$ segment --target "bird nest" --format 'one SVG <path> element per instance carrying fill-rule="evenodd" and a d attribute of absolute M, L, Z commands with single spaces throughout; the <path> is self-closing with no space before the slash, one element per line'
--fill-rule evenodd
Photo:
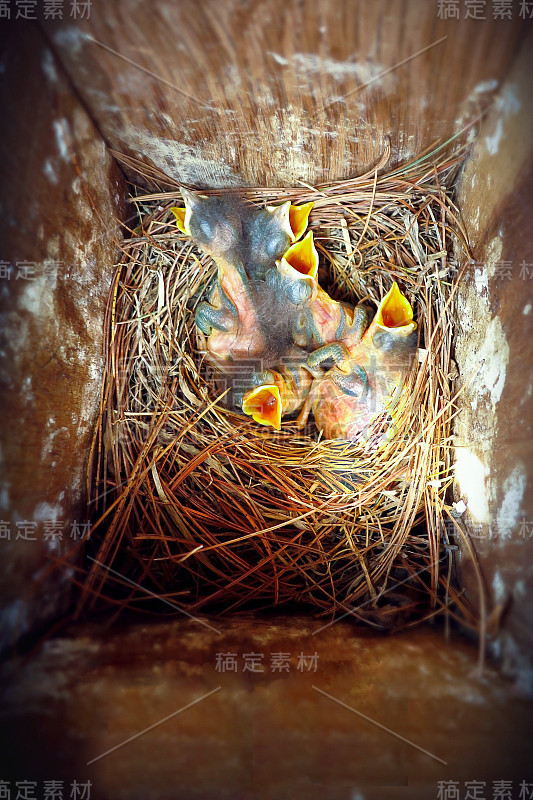
<path fill-rule="evenodd" d="M 453 516 L 448 491 L 452 481 L 451 423 L 455 412 L 453 381 L 454 288 L 459 275 L 452 249 L 455 241 L 468 252 L 452 190 L 462 154 L 436 159 L 433 153 L 392 172 L 385 172 L 386 156 L 374 171 L 355 179 L 300 189 L 244 189 L 240 196 L 253 203 L 315 203 L 309 221 L 320 256 L 319 283 L 335 298 L 356 304 L 362 300 L 376 307 L 395 279 L 413 306 L 419 330 L 418 357 L 394 413 L 394 437 L 382 438 L 383 417 L 375 422 L 374 435 L 358 443 L 323 439 L 311 419 L 303 433 L 289 417 L 276 432 L 224 405 L 225 388 L 205 357 L 205 340 L 195 325 L 194 312 L 216 279 L 216 265 L 177 229 L 171 209 L 180 200 L 177 191 L 135 197 L 140 223 L 124 243 L 107 305 L 104 379 L 99 420 L 93 444 L 90 471 L 95 522 L 86 545 L 90 565 L 81 585 L 80 608 L 104 603 L 151 611 L 222 613 L 241 607 L 258 609 L 297 604 L 324 615 L 347 614 L 381 628 L 394 629 L 443 612 L 474 626 L 475 616 L 454 586 L 450 526 Z"/>

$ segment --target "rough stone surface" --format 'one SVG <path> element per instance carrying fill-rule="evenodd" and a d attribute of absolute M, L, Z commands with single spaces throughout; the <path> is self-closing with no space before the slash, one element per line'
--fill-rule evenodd
<path fill-rule="evenodd" d="M 102 351 L 103 313 L 118 252 L 119 226 L 115 217 L 123 214 L 124 183 L 101 139 L 36 28 L 14 24 L 2 57 L 0 78 L 1 108 L 11 110 L 4 120 L 0 156 L 3 168 L 0 207 L 3 226 L 0 259 L 1 337 L 1 402 L 4 431 L 0 469 L 1 567 L 3 613 L 0 624 L 0 648 L 65 610 L 72 569 L 66 562 L 51 573 L 54 563 L 77 547 L 87 519 L 85 473 L 99 398 L 103 366 Z M 66 560 L 75 562 L 75 552 Z"/>

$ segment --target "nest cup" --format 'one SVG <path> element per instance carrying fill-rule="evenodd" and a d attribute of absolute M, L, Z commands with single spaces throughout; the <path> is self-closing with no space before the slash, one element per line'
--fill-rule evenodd
<path fill-rule="evenodd" d="M 188 612 L 224 613 L 239 608 L 305 607 L 321 615 L 348 614 L 375 627 L 394 630 L 440 613 L 475 628 L 479 621 L 453 585 L 452 540 L 461 533 L 446 497 L 452 482 L 451 425 L 454 413 L 453 298 L 458 275 L 456 257 L 469 251 L 453 200 L 453 183 L 464 154 L 444 156 L 431 153 L 393 172 L 385 172 L 388 152 L 375 170 L 359 178 L 301 190 L 252 189 L 241 193 L 252 204 L 315 202 L 309 223 L 320 257 L 319 283 L 334 297 L 354 304 L 363 301 L 375 310 L 395 279 L 411 303 L 419 332 L 418 356 L 393 412 L 377 420 L 369 437 L 358 443 L 323 439 L 311 419 L 302 433 L 288 417 L 278 433 L 225 406 L 224 397 L 231 389 L 206 360 L 204 338 L 194 324 L 194 310 L 216 280 L 216 265 L 179 232 L 170 209 L 178 199 L 176 191 L 135 197 L 140 223 L 124 243 L 109 298 L 106 319 L 106 365 L 99 421 L 94 438 L 89 475 L 95 524 L 85 545 L 91 564 L 82 580 L 78 610 L 109 605 L 173 614 L 172 603 Z M 393 437 L 382 436 L 392 425 Z"/>

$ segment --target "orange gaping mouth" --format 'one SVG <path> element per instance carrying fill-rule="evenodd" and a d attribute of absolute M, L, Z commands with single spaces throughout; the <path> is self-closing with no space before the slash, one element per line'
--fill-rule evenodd
<path fill-rule="evenodd" d="M 382 327 L 391 328 L 399 328 L 412 325 L 416 327 L 415 323 L 413 323 L 413 310 L 408 300 L 400 291 L 396 282 L 394 282 L 390 290 L 383 299 L 378 309 L 376 316 L 376 323 Z"/>
<path fill-rule="evenodd" d="M 281 427 L 281 401 L 279 388 L 275 385 L 263 385 L 248 392 L 244 395 L 242 407 L 245 414 L 251 417 L 260 424 L 272 426 L 279 431 Z"/>
<path fill-rule="evenodd" d="M 290 205 L 289 210 L 289 220 L 291 229 L 294 237 L 294 241 L 297 241 L 303 234 L 307 228 L 309 215 L 314 203 L 310 202 L 299 206 Z"/>
<path fill-rule="evenodd" d="M 316 279 L 319 261 L 318 254 L 314 245 L 313 236 L 312 231 L 309 231 L 305 238 L 291 246 L 284 256 L 283 259 L 286 263 L 302 275 L 309 276 Z"/>

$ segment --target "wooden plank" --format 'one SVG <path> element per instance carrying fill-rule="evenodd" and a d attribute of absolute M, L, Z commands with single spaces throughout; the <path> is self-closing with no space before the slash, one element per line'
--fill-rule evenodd
<path fill-rule="evenodd" d="M 244 184 L 295 185 L 300 180 L 319 182 L 357 175 L 375 164 L 383 150 L 384 137 L 391 137 L 393 166 L 415 156 L 434 142 L 451 136 L 476 115 L 505 76 L 527 27 L 515 8 L 513 20 L 494 20 L 488 6 L 485 21 L 466 19 L 440 19 L 438 2 L 403 1 L 325 0 L 303 4 L 293 0 L 266 0 L 260 3 L 225 0 L 135 3 L 119 0 L 85 21 L 45 23 L 46 31 L 101 132 L 114 149 L 153 164 L 177 180 L 206 187 Z"/>
<path fill-rule="evenodd" d="M 0 405 L 4 424 L 0 478 L 0 518 L 2 522 L 2 557 L 0 565 L 3 609 L 0 647 L 12 644 L 18 635 L 31 633 L 67 609 L 76 553 L 52 573 L 56 561 L 78 546 L 87 520 L 85 474 L 101 386 L 103 313 L 118 251 L 119 226 L 114 215 L 123 214 L 124 182 L 99 135 L 74 94 L 38 30 L 30 24 L 12 25 L 10 39 L 2 57 L 1 108 L 7 109 L 0 148 L 3 176 L 0 194 L 3 227 L 0 282 L 2 312 L 1 383 Z"/>
<path fill-rule="evenodd" d="M 460 325 L 457 332 L 456 357 L 460 373 L 460 385 L 467 384 L 459 405 L 461 412 L 456 422 L 455 437 L 457 463 L 455 494 L 468 505 L 463 520 L 478 557 L 488 595 L 489 628 L 495 653 L 502 657 L 505 667 L 530 685 L 533 638 L 531 620 L 533 613 L 533 384 L 530 367 L 533 361 L 533 264 L 530 222 L 533 211 L 533 108 L 529 78 L 533 70 L 533 36 L 525 44 L 494 108 L 483 126 L 460 183 L 459 202 L 472 245 L 474 261 L 458 291 L 457 306 Z M 471 598 L 479 602 L 479 589 L 468 547 L 462 543 L 461 578 Z"/>

